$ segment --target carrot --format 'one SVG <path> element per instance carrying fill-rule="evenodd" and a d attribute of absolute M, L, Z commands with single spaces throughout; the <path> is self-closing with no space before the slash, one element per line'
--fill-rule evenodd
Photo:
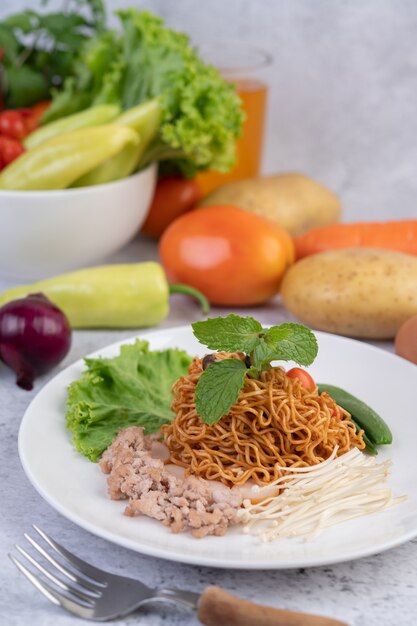
<path fill-rule="evenodd" d="M 294 238 L 296 258 L 300 259 L 306 256 L 328 250 L 355 247 L 371 247 L 382 248 L 417 255 L 417 221 L 412 219 L 383 222 L 363 222 L 340 224 L 335 224 L 314 228 L 304 234 Z"/>

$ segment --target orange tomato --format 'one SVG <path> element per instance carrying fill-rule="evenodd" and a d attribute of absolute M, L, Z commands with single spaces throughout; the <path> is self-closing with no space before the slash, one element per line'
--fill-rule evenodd
<path fill-rule="evenodd" d="M 316 385 L 314 380 L 309 373 L 301 368 L 295 367 L 286 372 L 287 376 L 294 379 L 297 378 L 300 382 L 302 386 L 308 390 L 312 391 L 315 389 Z"/>
<path fill-rule="evenodd" d="M 176 220 L 167 229 L 160 240 L 160 257 L 171 282 L 181 282 L 192 286 L 203 292 L 212 304 L 223 306 L 248 306 L 263 303 L 278 292 L 281 280 L 287 268 L 294 260 L 294 250 L 291 238 L 285 230 L 261 217 L 233 206 L 223 205 L 201 208 L 186 214 Z"/>
<path fill-rule="evenodd" d="M 172 221 L 184 213 L 194 208 L 202 196 L 199 184 L 193 179 L 187 179 L 177 176 L 170 176 L 161 179 L 158 181 L 153 200 L 146 219 L 140 231 L 155 238 L 159 238 Z"/>

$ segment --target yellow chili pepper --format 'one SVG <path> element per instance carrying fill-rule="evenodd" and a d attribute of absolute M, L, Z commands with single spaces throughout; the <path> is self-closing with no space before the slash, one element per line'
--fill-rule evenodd
<path fill-rule="evenodd" d="M 132 145 L 136 146 L 139 142 L 139 135 L 131 128 L 116 125 L 104 125 L 80 129 L 57 136 L 26 152 L 4 169 L 0 175 L 0 189 L 17 190 L 38 190 L 63 189 L 69 186 L 78 178 L 121 151 L 125 146 Z"/>
<path fill-rule="evenodd" d="M 25 296 L 31 293 L 43 293 L 64 312 L 73 328 L 132 328 L 156 325 L 166 317 L 169 311 L 169 294 L 180 293 L 193 296 L 199 301 L 204 313 L 209 311 L 209 302 L 199 291 L 184 285 L 169 285 L 164 270 L 160 264 L 153 262 L 146 262 L 138 264 L 129 264 L 111 265 L 88 268 L 47 279 L 29 285 L 16 287 L 3 292 L 0 297 L 0 305 Z"/>
<path fill-rule="evenodd" d="M 106 183 L 121 179 L 126 177 L 136 170 L 143 155 L 150 142 L 156 135 L 160 125 L 161 119 L 161 111 L 159 99 L 155 98 L 126 111 L 114 120 L 113 123 L 119 125 L 131 128 L 140 134 L 140 143 L 136 146 L 127 146 L 119 153 L 113 157 L 105 161 L 97 167 L 87 173 L 76 181 L 73 185 L 75 187 L 95 185 Z"/>
<path fill-rule="evenodd" d="M 108 123 L 115 119 L 120 114 L 120 107 L 117 105 L 99 105 L 90 108 L 78 113 L 65 117 L 50 123 L 29 134 L 23 143 L 27 149 L 31 149 L 52 138 L 61 134 L 82 128 L 100 125 Z"/>

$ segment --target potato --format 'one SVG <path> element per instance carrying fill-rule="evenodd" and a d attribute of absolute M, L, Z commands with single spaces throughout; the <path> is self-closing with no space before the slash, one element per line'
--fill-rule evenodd
<path fill-rule="evenodd" d="M 336 222 L 340 219 L 341 209 L 340 203 L 336 195 L 320 184 L 300 173 L 283 173 L 274 175 L 252 178 L 230 183 L 218 188 L 209 194 L 200 202 L 199 206 L 231 204 L 260 215 L 286 228 L 291 235 L 300 235 L 311 228 Z"/>
<path fill-rule="evenodd" d="M 417 312 L 417 257 L 403 253 L 374 248 L 350 248 L 324 252 L 304 258 L 291 267 L 286 274 L 283 281 L 281 291 L 283 302 L 290 312 L 306 324 L 317 329 L 354 337 L 374 339 L 388 339 L 393 337 L 403 322 Z"/>

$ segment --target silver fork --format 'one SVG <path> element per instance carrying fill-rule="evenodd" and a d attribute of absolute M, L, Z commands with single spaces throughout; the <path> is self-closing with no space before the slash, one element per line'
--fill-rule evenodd
<path fill-rule="evenodd" d="M 103 571 L 80 559 L 48 536 L 44 531 L 33 525 L 34 529 L 46 544 L 45 548 L 25 532 L 24 537 L 49 565 L 43 565 L 19 545 L 15 546 L 19 553 L 33 568 L 26 567 L 21 560 L 10 554 L 10 558 L 24 576 L 51 602 L 82 618 L 97 621 L 108 621 L 129 614 L 144 604 L 153 601 L 172 602 L 196 610 L 201 623 L 207 626 L 251 626 L 255 623 L 259 626 L 347 626 L 346 624 L 334 619 L 257 605 L 238 598 L 215 586 L 207 587 L 202 594 L 176 589 L 152 589 L 137 580 Z"/>

